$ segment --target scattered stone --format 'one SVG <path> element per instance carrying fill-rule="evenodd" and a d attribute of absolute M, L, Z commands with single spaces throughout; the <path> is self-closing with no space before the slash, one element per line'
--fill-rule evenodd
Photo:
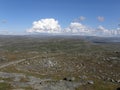
<path fill-rule="evenodd" d="M 117 80 L 117 83 L 120 83 L 120 80 Z"/>
<path fill-rule="evenodd" d="M 8 60 L 4 57 L 5 56 L 1 57 L 0 58 L 0 62 Z"/>
<path fill-rule="evenodd" d="M 71 77 L 71 80 L 74 81 L 75 81 L 75 77 Z"/>
<path fill-rule="evenodd" d="M 107 81 L 111 81 L 111 78 L 107 78 L 106 77 Z"/>
<path fill-rule="evenodd" d="M 75 81 L 75 77 L 67 77 L 63 78 L 63 80 L 68 81 Z"/>
<path fill-rule="evenodd" d="M 113 60 L 118 59 L 118 57 L 108 57 Z"/>
<path fill-rule="evenodd" d="M 29 61 L 28 63 L 27 61 L 27 65 L 30 65 Z"/>
<path fill-rule="evenodd" d="M 86 82 L 89 84 L 94 84 L 94 81 L 90 80 Z"/>
<path fill-rule="evenodd" d="M 4 81 L 5 80 L 0 80 L 0 83 L 3 83 Z"/>
<path fill-rule="evenodd" d="M 85 75 L 81 76 L 79 76 L 81 80 L 82 79 L 87 79 L 87 76 Z"/>
<path fill-rule="evenodd" d="M 110 81 L 114 83 L 116 81 L 112 79 Z"/>

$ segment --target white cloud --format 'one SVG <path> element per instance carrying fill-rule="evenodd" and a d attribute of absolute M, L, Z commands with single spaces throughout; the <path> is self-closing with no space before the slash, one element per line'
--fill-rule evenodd
<path fill-rule="evenodd" d="M 101 25 L 100 25 L 96 28 L 91 28 L 84 25 L 83 24 L 74 22 L 75 23 L 71 23 L 68 27 L 64 29 L 64 33 L 69 34 L 83 35 L 96 36 L 119 36 L 120 34 L 120 28 L 119 28 L 115 30 L 111 30 L 107 29 Z"/>
<path fill-rule="evenodd" d="M 110 36 L 111 34 L 111 30 L 106 29 L 106 28 L 101 25 L 99 25 L 95 31 L 95 34 L 101 36 L 99 35 L 104 36 Z"/>
<path fill-rule="evenodd" d="M 115 29 L 117 30 L 111 30 L 111 35 L 118 36 L 120 36 L 120 28 Z"/>
<path fill-rule="evenodd" d="M 95 34 L 96 32 L 96 36 L 119 36 L 120 34 L 120 29 L 119 28 L 112 30 L 107 29 L 104 27 L 100 25 L 99 27 L 98 25 L 98 29 L 97 27 Z"/>
<path fill-rule="evenodd" d="M 91 29 L 86 26 L 82 24 L 77 22 L 72 22 L 74 23 L 71 23 L 68 27 L 64 29 L 64 32 L 70 34 L 74 34 L 87 35 L 91 34 Z"/>
<path fill-rule="evenodd" d="M 28 28 L 27 32 L 34 33 L 34 32 L 37 33 L 55 33 L 53 34 L 57 33 L 62 34 L 66 34 L 73 35 L 71 34 L 78 35 L 82 35 L 97 36 L 120 36 L 120 28 L 114 29 L 116 30 L 111 30 L 107 29 L 101 25 L 100 25 L 96 28 L 89 27 L 78 22 L 74 22 L 70 23 L 71 24 L 67 27 L 62 29 L 58 23 L 58 21 L 52 18 L 48 18 L 46 19 L 42 19 L 38 21 L 34 21 L 33 24 L 33 25 L 29 30 Z"/>
<path fill-rule="evenodd" d="M 87 28 L 86 27 L 80 23 L 74 22 L 75 23 L 71 23 L 68 28 L 69 29 L 74 33 L 75 32 L 79 32 L 80 30 L 83 31 Z"/>
<path fill-rule="evenodd" d="M 103 22 L 105 20 L 103 16 L 99 16 L 97 17 L 98 21 Z"/>
<path fill-rule="evenodd" d="M 48 18 L 46 19 L 42 19 L 38 21 L 34 21 L 33 24 L 32 28 L 28 29 L 27 32 L 32 32 L 30 33 L 34 32 L 47 33 L 60 33 L 61 29 L 60 24 L 59 26 L 58 21 L 52 18 Z"/>

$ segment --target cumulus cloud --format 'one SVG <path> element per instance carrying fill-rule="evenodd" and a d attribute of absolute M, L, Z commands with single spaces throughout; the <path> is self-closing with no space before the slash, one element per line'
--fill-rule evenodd
<path fill-rule="evenodd" d="M 70 24 L 69 26 L 65 28 L 61 28 L 61 27 L 58 22 L 58 21 L 52 18 L 48 18 L 46 19 L 42 19 L 38 21 L 34 21 L 33 24 L 33 26 L 31 28 L 27 30 L 27 32 L 34 33 L 52 33 L 56 34 L 54 33 L 62 34 L 77 35 L 82 35 L 97 36 L 120 36 L 120 28 L 118 28 L 114 30 L 107 29 L 101 25 L 100 25 L 96 28 L 89 27 L 85 25 L 81 24 L 83 23 L 78 22 L 74 22 L 70 23 Z"/>
<path fill-rule="evenodd" d="M 111 30 L 106 29 L 106 28 L 101 25 L 99 25 L 95 31 L 96 35 L 97 35 L 101 36 L 99 35 L 103 36 L 107 35 L 105 36 L 110 36 L 111 34 Z"/>
<path fill-rule="evenodd" d="M 46 19 L 42 19 L 38 21 L 34 21 L 33 24 L 32 28 L 28 29 L 27 32 L 32 32 L 30 33 L 34 32 L 47 33 L 60 33 L 61 29 L 60 24 L 59 26 L 58 21 L 52 18 L 48 18 Z"/>
<path fill-rule="evenodd" d="M 101 25 L 100 25 L 96 28 L 94 28 L 88 27 L 80 23 L 79 23 L 73 22 L 75 23 L 71 23 L 68 27 L 64 29 L 64 33 L 69 34 L 82 35 L 96 36 L 119 36 L 120 34 L 120 28 L 114 29 L 116 30 L 111 30 L 107 29 Z"/>
<path fill-rule="evenodd" d="M 97 36 L 119 36 L 120 34 L 120 29 L 119 28 L 111 30 L 107 29 L 104 27 L 100 25 L 101 26 L 97 26 L 99 27 L 95 30 L 96 32 L 95 31 L 96 35 Z"/>
<path fill-rule="evenodd" d="M 99 16 L 97 17 L 98 21 L 103 22 L 105 20 L 103 16 Z"/>
<path fill-rule="evenodd" d="M 64 32 L 68 34 L 73 34 L 84 35 L 88 35 L 92 34 L 92 29 L 80 23 L 76 22 L 72 22 L 68 27 L 64 29 Z"/>

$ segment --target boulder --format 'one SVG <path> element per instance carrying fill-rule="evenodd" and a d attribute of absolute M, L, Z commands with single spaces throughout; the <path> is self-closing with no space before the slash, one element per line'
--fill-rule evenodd
<path fill-rule="evenodd" d="M 89 84 L 94 84 L 94 81 L 90 80 L 86 82 Z"/>

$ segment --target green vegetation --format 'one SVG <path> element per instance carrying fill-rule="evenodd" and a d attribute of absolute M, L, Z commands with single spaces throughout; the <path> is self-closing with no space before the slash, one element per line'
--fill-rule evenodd
<path fill-rule="evenodd" d="M 0 38 L 0 42 L 1 46 L 0 47 L 0 61 L 1 65 L 3 65 L 9 62 L 16 61 L 21 59 L 25 59 L 26 60 L 19 63 L 13 64 L 0 69 L 1 72 L 15 73 L 19 74 L 23 74 L 28 77 L 25 77 L 20 78 L 19 82 L 29 82 L 28 76 L 31 76 L 42 79 L 51 79 L 54 81 L 59 82 L 60 80 L 64 80 L 64 78 L 71 77 L 75 78 L 74 82 L 82 83 L 86 83 L 76 87 L 76 90 L 114 90 L 118 87 L 119 87 L 120 71 L 120 43 L 95 43 L 91 41 L 89 41 L 80 37 L 45 37 L 25 37 L 15 36 L 17 37 L 12 37 L 6 38 L 4 37 Z M 6 82 L 0 84 L 0 90 L 8 90 L 7 87 L 11 87 L 7 81 L 12 82 L 14 82 L 13 78 L 0 78 L 0 80 L 4 80 Z M 27 86 L 21 88 L 25 88 L 25 90 L 32 90 L 32 88 Z M 88 84 L 87 80 L 91 80 L 94 84 Z M 67 80 L 71 82 L 73 81 L 71 80 Z M 51 80 L 47 83 L 52 82 Z M 6 89 L 1 89 L 1 88 L 5 88 Z M 36 58 L 31 58 L 34 57 Z"/>
<path fill-rule="evenodd" d="M 12 90 L 12 88 L 10 84 L 6 83 L 0 83 L 0 90 Z"/>

